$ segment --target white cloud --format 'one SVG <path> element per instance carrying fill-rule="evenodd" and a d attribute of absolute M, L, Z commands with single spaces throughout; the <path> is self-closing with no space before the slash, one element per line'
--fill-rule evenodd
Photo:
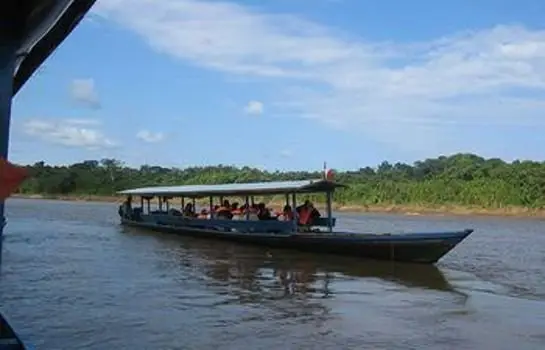
<path fill-rule="evenodd" d="M 160 132 L 153 132 L 146 130 L 140 130 L 136 135 L 137 138 L 145 142 L 150 143 L 156 143 L 162 141 L 164 138 L 164 134 Z"/>
<path fill-rule="evenodd" d="M 255 115 L 259 115 L 263 114 L 264 110 L 264 105 L 262 102 L 258 101 L 251 101 L 244 107 L 244 111 L 246 114 Z"/>
<path fill-rule="evenodd" d="M 65 146 L 78 147 L 84 148 L 92 150 L 114 147 L 116 144 L 105 136 L 99 129 L 89 127 L 96 124 L 90 124 L 90 120 L 76 119 L 48 120 L 33 119 L 23 123 L 23 130 L 27 135 L 36 137 L 44 141 Z"/>
<path fill-rule="evenodd" d="M 284 158 L 290 158 L 293 154 L 291 150 L 285 149 L 280 152 L 280 156 Z"/>
<path fill-rule="evenodd" d="M 62 119 L 64 122 L 72 125 L 89 126 L 98 126 L 102 124 L 103 123 L 99 120 L 95 119 L 84 119 L 72 118 L 68 118 L 66 119 Z"/>
<path fill-rule="evenodd" d="M 359 131 L 369 137 L 396 144 L 403 148 L 413 147 L 419 150 L 428 150 L 432 146 L 438 152 L 452 151 L 458 145 L 477 141 L 460 139 L 453 128 L 460 125 L 488 126 L 503 125 L 544 126 L 545 120 L 542 115 L 545 105 L 542 98 L 545 92 L 545 31 L 535 31 L 519 26 L 498 26 L 484 30 L 456 33 L 427 42 L 401 44 L 366 41 L 292 15 L 263 13 L 253 8 L 221 1 L 207 2 L 192 0 L 102 0 L 96 8 L 95 14 L 121 24 L 138 34 L 157 50 L 198 66 L 234 74 L 280 80 L 286 83 L 286 89 L 280 93 L 281 103 L 276 103 L 277 112 L 308 117 L 340 129 Z"/>
<path fill-rule="evenodd" d="M 74 79 L 71 84 L 70 89 L 70 94 L 72 98 L 76 101 L 85 105 L 92 108 L 96 108 L 100 107 L 100 103 L 97 91 L 96 93 L 95 83 L 93 79 L 89 78 L 90 79 Z"/>

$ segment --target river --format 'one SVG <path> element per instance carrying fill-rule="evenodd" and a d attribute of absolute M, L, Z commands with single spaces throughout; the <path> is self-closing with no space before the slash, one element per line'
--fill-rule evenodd
<path fill-rule="evenodd" d="M 372 262 L 345 257 L 334 257 L 187 238 L 123 228 L 118 224 L 117 206 L 113 204 L 14 199 L 8 201 L 3 263 L 0 278 L 0 308 L 25 340 L 40 349 L 389 349 L 491 349 L 545 349 L 545 221 L 526 219 L 337 214 L 339 227 L 369 231 L 397 231 L 474 228 L 475 232 L 434 267 Z"/>

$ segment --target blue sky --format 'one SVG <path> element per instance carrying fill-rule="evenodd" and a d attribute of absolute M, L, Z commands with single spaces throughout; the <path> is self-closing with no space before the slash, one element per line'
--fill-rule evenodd
<path fill-rule="evenodd" d="M 150 164 L 181 167 L 219 163 L 254 166 L 269 169 L 320 169 L 324 160 L 333 168 L 345 169 L 376 165 L 384 160 L 405 162 L 459 152 L 474 152 L 488 157 L 545 159 L 545 1 L 482 0 L 478 1 L 309 0 L 211 1 L 181 0 L 99 0 L 89 15 L 20 92 L 14 102 L 11 141 L 11 160 L 27 164 L 41 160 L 55 164 L 66 164 L 86 159 L 117 158 L 131 165 Z"/>

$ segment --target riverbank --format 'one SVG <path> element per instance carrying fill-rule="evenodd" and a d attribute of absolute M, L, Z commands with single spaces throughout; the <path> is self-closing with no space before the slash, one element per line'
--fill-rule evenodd
<path fill-rule="evenodd" d="M 545 209 L 535 209 L 523 207 L 487 208 L 452 205 L 431 206 L 421 205 L 393 205 L 395 204 L 373 205 L 345 204 L 334 203 L 333 208 L 335 211 L 357 213 L 386 213 L 412 216 L 423 215 L 431 215 L 472 216 L 496 216 L 519 217 L 534 217 L 545 218 Z M 121 203 L 125 197 L 111 196 L 79 195 L 27 195 L 15 194 L 10 198 L 49 200 L 53 200 L 85 202 Z M 283 206 L 283 202 L 273 201 L 267 204 L 268 206 L 278 210 Z M 324 205 L 317 203 L 316 205 L 320 211 L 324 211 Z M 203 201 L 202 205 L 207 205 Z"/>

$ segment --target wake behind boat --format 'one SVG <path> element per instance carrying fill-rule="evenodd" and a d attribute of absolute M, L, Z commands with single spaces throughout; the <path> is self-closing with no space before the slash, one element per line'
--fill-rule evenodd
<path fill-rule="evenodd" d="M 119 214 L 123 225 L 145 228 L 156 231 L 207 238 L 221 239 L 281 248 L 291 248 L 307 251 L 355 256 L 373 259 L 434 264 L 474 231 L 470 229 L 455 231 L 400 233 L 364 233 L 335 231 L 336 219 L 332 213 L 332 200 L 335 189 L 346 186 L 328 179 L 327 173 L 323 179 L 294 181 L 181 186 L 161 186 L 131 189 L 117 192 L 128 196 L 126 201 L 119 208 Z M 285 209 L 277 216 L 272 215 L 263 203 L 255 204 L 256 196 L 272 196 L 285 195 Z M 326 217 L 322 216 L 307 199 L 301 206 L 297 206 L 298 196 L 321 193 L 326 195 Z M 208 208 L 202 208 L 199 214 L 195 211 L 197 199 L 201 200 L 208 198 Z M 181 198 L 181 210 L 173 209 L 170 202 L 174 198 Z M 132 208 L 132 196 L 140 196 L 140 207 Z M 239 207 L 239 203 L 230 203 L 226 198 L 241 198 L 244 204 Z M 158 207 L 153 211 L 150 202 L 154 197 L 158 197 Z M 218 198 L 221 205 L 214 204 Z M 184 204 L 187 198 L 189 202 Z"/>

